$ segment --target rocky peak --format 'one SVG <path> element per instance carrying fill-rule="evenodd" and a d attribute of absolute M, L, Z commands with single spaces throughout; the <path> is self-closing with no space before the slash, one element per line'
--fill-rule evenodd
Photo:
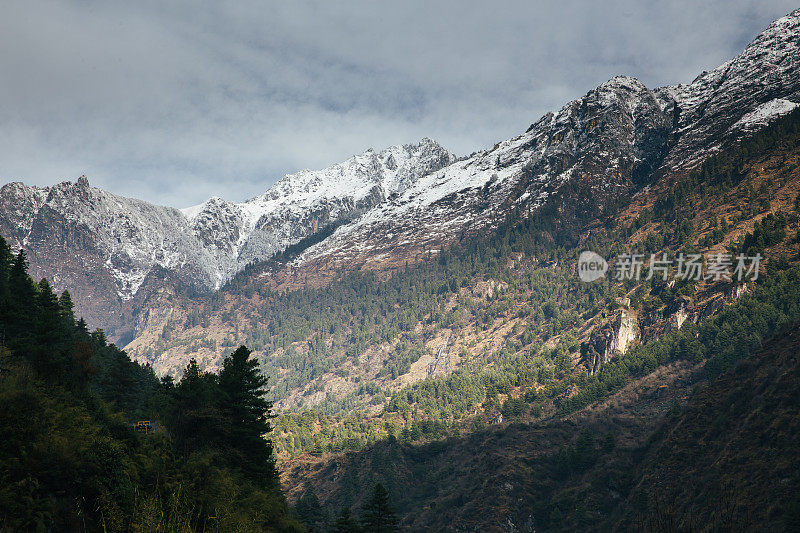
<path fill-rule="evenodd" d="M 197 206 L 182 210 L 197 237 L 215 259 L 217 287 L 250 262 L 266 259 L 288 246 L 328 225 L 351 219 L 382 202 L 390 196 L 400 193 L 427 173 L 440 169 L 455 160 L 455 156 L 429 138 L 424 138 L 419 143 L 393 146 L 378 152 L 371 148 L 342 162 L 321 170 L 305 170 L 285 176 L 263 194 L 241 203 L 234 203 L 215 197 Z"/>
<path fill-rule="evenodd" d="M 712 71 L 703 73 L 690 84 L 664 87 L 656 90 L 660 101 L 665 108 L 673 107 L 678 114 L 674 118 L 678 143 L 671 150 L 666 162 L 671 169 L 700 161 L 708 154 L 740 138 L 744 132 L 764 125 L 771 119 L 794 108 L 800 101 L 800 27 L 800 9 L 795 11 L 775 21 L 749 44 L 742 53 Z"/>
<path fill-rule="evenodd" d="M 691 166 L 719 148 L 800 104 L 800 78 L 798 66 L 799 10 L 773 24 L 735 58 L 712 71 L 703 74 L 690 84 L 650 89 L 631 76 L 616 76 L 555 112 L 545 114 L 523 134 L 429 174 L 409 185 L 394 201 L 382 204 L 308 251 L 294 266 L 306 261 L 328 263 L 332 266 L 370 262 L 369 257 L 396 254 L 405 243 L 424 243 L 424 249 L 439 246 L 497 221 L 513 203 L 530 212 L 549 202 L 557 202 L 560 221 L 565 226 L 603 216 L 607 208 L 632 195 L 665 172 Z M 419 254 L 420 250 L 410 250 L 402 253 Z"/>

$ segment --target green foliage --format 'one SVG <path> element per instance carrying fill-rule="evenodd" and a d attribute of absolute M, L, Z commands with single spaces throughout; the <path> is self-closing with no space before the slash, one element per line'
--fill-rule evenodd
<path fill-rule="evenodd" d="M 526 412 L 528 408 L 528 403 L 522 398 L 510 398 L 504 402 L 501 411 L 504 419 L 509 420 L 518 417 Z"/>
<path fill-rule="evenodd" d="M 228 358 L 219 378 L 200 372 L 194 362 L 187 367 L 183 380 L 176 386 L 169 380 L 158 381 L 150 368 L 131 362 L 127 355 L 108 343 L 102 331 L 87 332 L 84 320 L 75 320 L 71 296 L 66 292 L 57 298 L 46 279 L 35 284 L 27 275 L 24 252 L 13 258 L 6 243 L 0 238 L 0 432 L 0 530 L 63 531 L 233 531 L 300 530 L 300 526 L 289 518 L 286 503 L 279 489 L 269 442 L 261 437 L 270 430 L 265 417 L 270 405 L 263 400 L 265 381 L 242 348 Z M 139 420 L 151 420 L 152 434 L 135 433 L 133 423 Z"/>
<path fill-rule="evenodd" d="M 242 345 L 223 361 L 223 367 L 218 377 L 220 395 L 219 396 L 220 409 L 228 423 L 230 430 L 226 435 L 224 432 L 223 447 L 230 458 L 231 465 L 240 470 L 255 483 L 268 487 L 278 487 L 278 477 L 272 454 L 271 442 L 264 439 L 272 430 L 268 420 L 274 416 L 271 412 L 272 403 L 265 399 L 267 378 L 260 373 L 257 360 L 250 358 L 251 351 Z"/>
<path fill-rule="evenodd" d="M 579 434 L 575 444 L 562 447 L 559 449 L 554 459 L 553 464 L 556 474 L 563 477 L 568 475 L 585 471 L 593 465 L 598 456 L 598 452 L 594 435 L 589 429 L 584 428 Z"/>
<path fill-rule="evenodd" d="M 763 253 L 766 248 L 774 245 L 784 240 L 786 236 L 785 229 L 787 224 L 785 216 L 780 214 L 769 214 L 755 223 L 753 231 L 746 234 L 743 239 L 739 247 L 739 251 L 750 257 Z"/>
<path fill-rule="evenodd" d="M 708 359 L 705 365 L 705 372 L 709 377 L 718 376 L 736 362 L 752 353 L 762 345 L 763 341 L 790 324 L 800 320 L 800 265 L 787 270 L 778 272 L 757 284 L 752 293 L 744 296 L 735 304 L 725 308 L 716 316 L 706 321 L 699 326 L 687 325 L 680 331 L 675 331 L 643 345 L 638 346 L 603 366 L 597 374 L 591 377 L 579 393 L 563 401 L 559 410 L 560 415 L 569 413 L 595 402 L 620 389 L 631 377 L 640 376 L 652 371 L 658 366 L 671 360 L 682 359 L 693 361 Z"/>
<path fill-rule="evenodd" d="M 389 503 L 389 496 L 387 490 L 381 483 L 375 485 L 371 498 L 364 504 L 360 523 L 365 531 L 377 533 L 391 533 L 399 531 L 398 524 L 398 518 Z"/>

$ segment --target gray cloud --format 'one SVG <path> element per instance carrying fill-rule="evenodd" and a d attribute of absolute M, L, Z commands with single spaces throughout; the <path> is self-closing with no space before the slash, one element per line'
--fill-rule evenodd
<path fill-rule="evenodd" d="M 238 2 L 213 4 L 144 2 L 5 2 L 0 23 L 0 180 L 45 185 L 87 174 L 93 184 L 124 195 L 180 207 L 197 203 L 214 194 L 236 201 L 258 194 L 286 172 L 329 165 L 370 147 L 379 148 L 431 136 L 458 154 L 469 153 L 521 132 L 544 112 L 555 109 L 616 74 L 634 75 L 650 87 L 688 81 L 735 55 L 770 22 L 795 7 L 788 1 L 645 2 L 641 1 L 561 2 Z"/>

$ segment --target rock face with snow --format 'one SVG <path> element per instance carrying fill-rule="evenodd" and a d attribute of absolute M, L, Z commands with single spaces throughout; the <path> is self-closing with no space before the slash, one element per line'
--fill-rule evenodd
<path fill-rule="evenodd" d="M 649 89 L 632 77 L 617 76 L 554 113 L 545 114 L 522 135 L 428 175 L 414 183 L 395 200 L 381 204 L 351 224 L 341 227 L 329 238 L 308 250 L 295 264 L 315 269 L 356 264 L 379 266 L 387 256 L 409 247 L 406 257 L 454 243 L 463 235 L 497 223 L 513 204 L 528 212 L 553 201 L 561 223 L 599 215 L 661 174 L 689 168 L 716 151 L 800 105 L 800 9 L 772 23 L 740 55 L 689 84 Z"/>
<path fill-rule="evenodd" d="M 293 259 L 292 268 L 313 271 L 358 267 L 391 268 L 497 225 L 512 208 L 526 215 L 547 206 L 562 224 L 602 215 L 619 200 L 628 197 L 661 174 L 687 168 L 800 104 L 800 9 L 768 26 L 740 55 L 689 84 L 650 89 L 634 78 L 618 76 L 535 122 L 525 133 L 465 159 L 458 159 L 431 140 L 364 153 L 321 171 L 305 170 L 285 177 L 262 195 L 239 204 L 216 198 L 182 211 L 121 197 L 90 187 L 85 179 L 41 189 L 12 182 L 0 189 L 0 232 L 15 246 L 29 251 L 33 273 L 53 279 L 55 286 L 75 293 L 78 310 L 95 324 L 116 330 L 112 338 L 121 339 L 132 333 L 133 315 L 147 309 L 152 294 L 207 292 L 219 287 L 251 262 L 263 260 L 323 228 L 335 225 L 337 230 Z"/>
<path fill-rule="evenodd" d="M 0 230 L 13 248 L 23 248 L 27 251 L 33 277 L 49 277 L 57 290 L 70 289 L 79 312 L 94 325 L 107 328 L 112 337 L 118 340 L 132 333 L 124 327 L 141 301 L 143 286 L 153 291 L 165 284 L 189 294 L 207 289 L 214 283 L 207 267 L 211 262 L 210 254 L 200 246 L 185 217 L 180 211 L 114 195 L 105 191 L 90 187 L 87 179 L 83 176 L 75 183 L 65 182 L 48 188 L 28 187 L 19 183 L 7 184 L 0 189 Z"/>
<path fill-rule="evenodd" d="M 208 292 L 219 287 L 250 262 L 267 259 L 286 247 L 330 224 L 350 219 L 402 191 L 417 179 L 454 161 L 455 157 L 429 138 L 417 144 L 391 147 L 381 152 L 368 151 L 322 171 L 303 171 L 283 178 L 265 194 L 239 204 L 216 198 L 183 211 L 118 196 L 90 186 L 86 177 L 42 189 L 12 182 L 0 188 L 0 231 L 13 248 L 27 250 L 33 275 L 50 278 L 57 290 L 70 289 L 77 308 L 92 324 L 105 327 L 113 340 L 123 341 L 131 336 L 132 317 L 146 306 L 152 294 L 164 290 L 186 294 Z"/>
<path fill-rule="evenodd" d="M 331 268 L 352 263 L 366 263 L 406 248 L 413 248 L 418 253 L 452 243 L 466 234 L 476 232 L 501 220 L 514 204 L 529 212 L 541 207 L 554 195 L 570 196 L 561 217 L 598 214 L 611 202 L 634 191 L 638 183 L 646 181 L 662 160 L 672 121 L 652 92 L 634 78 L 616 77 L 555 113 L 548 113 L 518 137 L 499 143 L 491 149 L 426 175 L 412 184 L 397 197 L 377 206 L 352 223 L 341 227 L 329 238 L 310 249 L 297 261 L 297 266 L 309 262 L 322 264 L 329 260 Z"/>
<path fill-rule="evenodd" d="M 774 22 L 748 45 L 742 53 L 710 72 L 704 72 L 690 84 L 665 87 L 655 91 L 664 108 L 673 107 L 676 143 L 670 150 L 666 163 L 673 168 L 697 160 L 735 140 L 743 134 L 758 128 L 773 119 L 794 109 L 800 101 L 800 9 Z"/>
<path fill-rule="evenodd" d="M 213 198 L 200 205 L 183 210 L 194 232 L 215 258 L 217 286 L 227 280 L 249 263 L 268 258 L 304 237 L 311 235 L 328 225 L 353 219 L 391 197 L 401 193 L 423 176 L 452 163 L 456 157 L 435 142 L 426 138 L 417 144 L 391 147 L 380 152 L 371 149 L 346 161 L 318 171 L 305 170 L 284 177 L 264 194 L 239 204 L 228 202 L 219 198 Z"/>

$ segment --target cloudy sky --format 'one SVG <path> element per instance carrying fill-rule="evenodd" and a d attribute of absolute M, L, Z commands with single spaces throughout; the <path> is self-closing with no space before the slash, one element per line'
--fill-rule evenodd
<path fill-rule="evenodd" d="M 321 168 L 366 150 L 432 137 L 461 156 L 524 131 L 530 123 L 616 74 L 634 75 L 650 87 L 688 81 L 735 55 L 770 22 L 797 7 L 790 1 L 649 2 L 644 0 L 589 2 L 562 0 L 551 2 L 320 1 L 232 2 L 185 3 L 92 1 L 46 2 L 6 0 L 0 18 L 0 181 L 47 185 L 86 174 L 93 185 L 160 204 L 185 207 L 215 195 L 238 201 L 261 193 L 284 174 L 304 168 Z"/>

